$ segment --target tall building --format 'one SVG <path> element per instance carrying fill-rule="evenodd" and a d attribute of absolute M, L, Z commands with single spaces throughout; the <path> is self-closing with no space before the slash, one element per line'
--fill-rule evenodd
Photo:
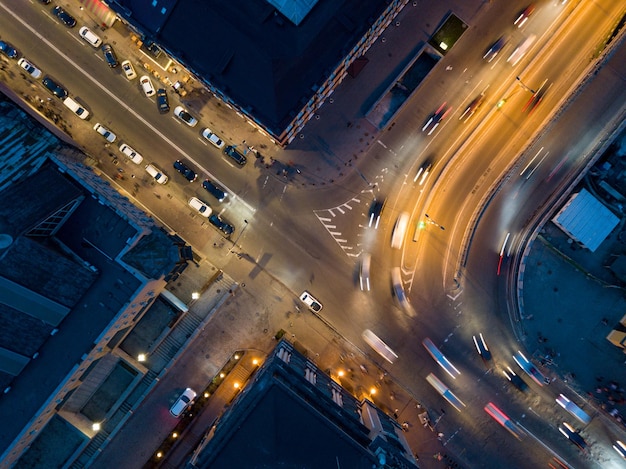
<path fill-rule="evenodd" d="M 418 468 L 399 424 L 367 399 L 359 401 L 299 352 L 289 342 L 282 340 L 226 411 L 209 431 L 196 451 L 187 467 L 203 469 L 266 467 L 328 468 L 333 467 L 357 469 L 386 468 Z"/>
<path fill-rule="evenodd" d="M 122 394 L 130 389 L 141 395 L 141 388 L 149 385 L 145 378 L 149 373 L 131 355 L 132 348 L 121 346 L 142 318 L 161 298 L 168 280 L 174 278 L 186 267 L 190 252 L 182 241 L 163 232 L 152 220 L 80 161 L 85 157 L 70 147 L 61 146 L 54 138 L 33 131 L 33 122 L 21 111 L 4 103 L 0 104 L 8 112 L 0 115 L 0 256 L 0 385 L 3 392 L 0 396 L 0 467 L 61 467 L 74 452 L 87 446 L 97 432 L 93 426 L 106 418 L 114 425 L 115 407 L 123 404 Z M 124 383 L 118 400 L 111 399 L 110 389 L 104 392 L 110 376 L 116 376 L 117 389 Z"/>
<path fill-rule="evenodd" d="M 109 5 L 142 35 L 143 42 L 159 46 L 151 50 L 157 54 L 160 47 L 181 63 L 209 88 L 215 96 L 244 116 L 262 132 L 269 134 L 279 145 L 286 145 L 299 135 L 304 126 L 316 113 L 348 74 L 356 75 L 366 62 L 362 57 L 409 0 L 299 0 L 295 1 L 273 0 L 173 0 L 156 2 L 151 0 L 113 0 Z"/>

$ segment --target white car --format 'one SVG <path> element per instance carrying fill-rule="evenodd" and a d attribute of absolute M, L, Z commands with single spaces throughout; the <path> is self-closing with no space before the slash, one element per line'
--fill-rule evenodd
<path fill-rule="evenodd" d="M 401 249 L 402 245 L 409 221 L 409 214 L 406 212 L 401 212 L 392 231 L 391 244 L 392 249 Z"/>
<path fill-rule="evenodd" d="M 305 291 L 301 294 L 300 299 L 301 301 L 308 306 L 309 309 L 314 312 L 319 312 L 323 307 L 320 302 L 319 302 L 307 291 Z"/>
<path fill-rule="evenodd" d="M 361 257 L 359 268 L 359 275 L 360 287 L 362 291 L 370 291 L 370 277 L 371 255 L 368 253 L 363 253 Z"/>
<path fill-rule="evenodd" d="M 196 197 L 191 197 L 188 202 L 189 206 L 196 210 L 202 216 L 207 218 L 211 215 L 212 211 L 211 207 Z"/>
<path fill-rule="evenodd" d="M 145 75 L 140 78 L 140 83 L 146 97 L 150 97 L 156 94 L 156 91 L 149 77 Z"/>
<path fill-rule="evenodd" d="M 106 127 L 99 123 L 95 123 L 94 130 L 104 137 L 108 142 L 113 143 L 116 139 L 116 135 L 106 128 Z"/>
<path fill-rule="evenodd" d="M 157 183 L 162 184 L 166 184 L 168 180 L 168 176 L 163 173 L 156 165 L 152 164 L 148 164 L 145 168 L 146 171 Z"/>
<path fill-rule="evenodd" d="M 86 41 L 95 48 L 98 48 L 102 43 L 101 38 L 94 33 L 88 28 L 84 26 L 79 29 L 79 35 Z"/>
<path fill-rule="evenodd" d="M 174 115 L 191 127 L 195 127 L 198 123 L 197 119 L 192 116 L 191 115 L 183 106 L 177 106 L 174 111 Z"/>
<path fill-rule="evenodd" d="M 201 135 L 212 144 L 216 147 L 220 149 L 224 147 L 224 142 L 214 133 L 208 128 L 206 128 L 202 131 Z"/>
<path fill-rule="evenodd" d="M 124 143 L 120 145 L 119 149 L 125 156 L 129 158 L 129 160 L 136 164 L 140 164 L 143 160 L 143 157 L 139 154 L 132 148 L 128 145 Z"/>
<path fill-rule="evenodd" d="M 34 78 L 37 79 L 41 77 L 42 73 L 41 71 L 26 59 L 22 58 L 18 60 L 18 65 L 22 68 Z"/>
<path fill-rule="evenodd" d="M 189 407 L 197 395 L 195 391 L 190 388 L 186 388 L 184 392 L 182 393 L 171 407 L 170 410 L 170 414 L 175 417 L 180 417 L 185 410 Z"/>
<path fill-rule="evenodd" d="M 129 60 L 124 60 L 121 64 L 122 69 L 125 75 L 128 80 L 132 80 L 137 77 L 137 75 L 135 71 L 133 66 Z"/>

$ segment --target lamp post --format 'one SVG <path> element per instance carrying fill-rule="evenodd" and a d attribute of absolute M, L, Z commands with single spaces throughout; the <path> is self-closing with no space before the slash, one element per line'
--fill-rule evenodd
<path fill-rule="evenodd" d="M 228 253 L 230 254 L 237 245 L 238 242 L 243 233 L 248 226 L 248 222 L 246 218 L 244 221 L 245 225 L 239 234 L 234 242 L 232 247 L 229 249 Z"/>
<path fill-rule="evenodd" d="M 425 222 L 420 222 L 423 223 L 428 223 L 435 226 L 439 227 L 441 230 L 445 230 L 445 227 L 439 224 L 432 219 L 428 214 L 424 214 L 426 218 Z M 423 225 L 422 228 L 424 227 Z"/>
<path fill-rule="evenodd" d="M 536 91 L 532 89 L 522 82 L 521 78 L 518 76 L 516 76 L 516 79 L 519 83 L 521 87 L 535 95 Z"/>

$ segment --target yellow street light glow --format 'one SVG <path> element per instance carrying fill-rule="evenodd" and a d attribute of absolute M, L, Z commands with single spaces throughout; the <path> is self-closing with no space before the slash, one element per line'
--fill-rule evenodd
<path fill-rule="evenodd" d="M 255 358 L 255 360 L 254 358 L 252 362 L 254 366 L 255 364 L 255 366 L 258 365 L 259 361 L 259 360 Z"/>
<path fill-rule="evenodd" d="M 240 386 L 241 385 L 237 382 L 236 381 L 233 385 L 235 389 L 238 389 Z"/>
<path fill-rule="evenodd" d="M 222 371 L 219 376 L 221 377 L 219 378 L 224 378 L 225 376 L 225 375 Z"/>
<path fill-rule="evenodd" d="M 192 295 L 192 299 L 195 300 L 199 299 L 200 295 L 200 293 L 198 292 L 193 292 Z"/>
<path fill-rule="evenodd" d="M 146 360 L 146 355 L 144 353 L 140 353 L 138 356 L 138 361 L 141 362 L 145 362 Z"/>
<path fill-rule="evenodd" d="M 177 438 L 178 437 L 178 433 L 177 432 L 173 432 L 172 435 L 173 438 Z"/>
<path fill-rule="evenodd" d="M 163 454 L 162 453 L 161 451 L 160 451 L 156 453 L 157 458 L 161 458 Z"/>
<path fill-rule="evenodd" d="M 341 377 L 345 376 L 344 375 L 344 371 L 343 370 L 339 370 L 338 372 L 338 376 Z"/>
<path fill-rule="evenodd" d="M 371 395 L 375 395 L 377 391 L 376 389 L 372 387 L 371 389 L 370 387 L 370 393 Z"/>
<path fill-rule="evenodd" d="M 240 358 L 239 354 L 235 354 L 234 357 L 235 360 L 238 360 Z"/>
<path fill-rule="evenodd" d="M 210 395 L 208 392 L 204 392 L 204 398 L 208 398 Z"/>
<path fill-rule="evenodd" d="M 101 428 L 101 424 L 96 422 L 92 424 L 92 430 L 95 431 L 99 431 Z"/>

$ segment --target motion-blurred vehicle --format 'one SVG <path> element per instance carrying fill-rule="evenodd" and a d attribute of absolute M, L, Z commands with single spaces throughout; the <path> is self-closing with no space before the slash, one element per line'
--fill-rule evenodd
<path fill-rule="evenodd" d="M 479 354 L 485 361 L 489 361 L 492 357 L 487 345 L 481 332 L 478 336 L 474 335 L 473 337 L 473 341 L 477 350 Z"/>
<path fill-rule="evenodd" d="M 418 185 L 423 185 L 429 175 L 432 168 L 432 164 L 428 161 L 425 161 L 420 167 L 416 173 L 413 182 L 417 182 L 419 181 Z"/>
<path fill-rule="evenodd" d="M 300 299 L 308 308 L 314 312 L 318 312 L 323 308 L 322 304 L 315 299 L 308 291 L 305 291 L 301 294 Z"/>
<path fill-rule="evenodd" d="M 488 62 L 492 62 L 496 57 L 502 50 L 506 44 L 507 40 L 505 36 L 502 36 L 496 40 L 490 47 L 486 52 L 482 58 Z"/>
<path fill-rule="evenodd" d="M 42 74 L 41 70 L 36 67 L 30 62 L 25 58 L 22 58 L 18 60 L 18 65 L 34 78 L 36 79 L 40 78 Z"/>
<path fill-rule="evenodd" d="M 546 79 L 542 84 L 537 91 L 534 92 L 525 105 L 522 110 L 522 112 L 527 112 L 532 113 L 535 109 L 542 101 L 549 87 L 550 86 L 546 86 L 549 81 Z"/>
<path fill-rule="evenodd" d="M 400 249 L 404 240 L 405 233 L 408 226 L 410 216 L 408 212 L 403 212 L 399 214 L 399 215 L 392 231 L 391 242 L 391 247 L 394 249 Z"/>
<path fill-rule="evenodd" d="M 430 338 L 425 338 L 422 343 L 423 345 L 431 356 L 452 378 L 456 379 L 456 376 L 460 375 L 460 372 L 435 345 Z"/>
<path fill-rule="evenodd" d="M 452 109 L 446 105 L 448 104 L 444 102 L 428 119 L 422 128 L 422 132 L 427 132 L 427 135 L 431 135 L 449 113 Z"/>
<path fill-rule="evenodd" d="M 514 436 L 518 439 L 520 439 L 527 434 L 495 405 L 490 401 L 484 408 L 485 411 L 504 428 L 510 432 Z"/>
<path fill-rule="evenodd" d="M 197 393 L 190 388 L 186 388 L 185 390 L 174 403 L 170 409 L 170 414 L 175 417 L 180 417 L 185 410 L 189 407 L 197 395 Z"/>
<path fill-rule="evenodd" d="M 385 205 L 385 199 L 375 198 L 371 204 L 368 212 L 369 216 L 369 221 L 368 226 L 377 229 L 380 221 L 381 215 Z"/>
<path fill-rule="evenodd" d="M 462 408 L 466 406 L 457 396 L 453 394 L 449 388 L 438 378 L 434 374 L 430 373 L 426 378 L 426 379 L 439 393 L 442 397 L 444 397 L 457 411 L 461 412 Z"/>
<path fill-rule="evenodd" d="M 565 394 L 560 394 L 558 398 L 556 398 L 556 402 L 567 411 L 576 418 L 584 424 L 589 424 L 592 418 L 578 406 L 564 395 Z"/>
<path fill-rule="evenodd" d="M 476 113 L 482 104 L 485 98 L 484 94 L 480 94 L 480 95 L 473 99 L 468 105 L 464 111 L 458 119 L 466 122 Z"/>
<path fill-rule="evenodd" d="M 371 255 L 368 253 L 362 253 L 359 266 L 359 277 L 360 287 L 362 291 L 370 291 L 370 277 Z"/>
<path fill-rule="evenodd" d="M 518 351 L 513 357 L 515 361 L 520 367 L 523 370 L 538 384 L 542 386 L 549 383 L 546 377 L 523 355 L 521 351 Z"/>
<path fill-rule="evenodd" d="M 626 459 L 626 444 L 619 440 L 617 440 L 613 446 L 615 450 L 622 458 Z"/>
<path fill-rule="evenodd" d="M 367 344 L 371 347 L 380 355 L 392 365 L 399 356 L 383 341 L 375 334 L 371 330 L 367 329 L 362 332 L 362 337 Z"/>
<path fill-rule="evenodd" d="M 400 267 L 395 267 L 391 269 L 392 292 L 399 304 L 404 308 L 408 308 L 409 304 L 404 288 L 402 280 Z"/>
<path fill-rule="evenodd" d="M 527 22 L 529 18 L 535 10 L 535 6 L 534 4 L 530 4 L 519 13 L 514 22 L 514 26 L 515 25 L 519 28 L 520 28 Z"/>
<path fill-rule="evenodd" d="M 207 218 L 211 215 L 212 211 L 211 207 L 207 204 L 196 197 L 191 197 L 188 202 L 189 206 L 194 209 L 202 216 Z"/>
<path fill-rule="evenodd" d="M 519 45 L 508 58 L 507 62 L 514 66 L 520 61 L 535 41 L 536 37 L 535 35 L 531 35 L 519 44 Z"/>
<path fill-rule="evenodd" d="M 574 429 L 571 425 L 566 422 L 564 422 L 558 427 L 560 432 L 574 444 L 584 451 L 587 445 L 585 439 L 581 436 L 579 432 Z"/>
<path fill-rule="evenodd" d="M 523 392 L 527 389 L 527 385 L 522 378 L 517 375 L 508 365 L 503 371 L 504 376 L 519 390 Z"/>

